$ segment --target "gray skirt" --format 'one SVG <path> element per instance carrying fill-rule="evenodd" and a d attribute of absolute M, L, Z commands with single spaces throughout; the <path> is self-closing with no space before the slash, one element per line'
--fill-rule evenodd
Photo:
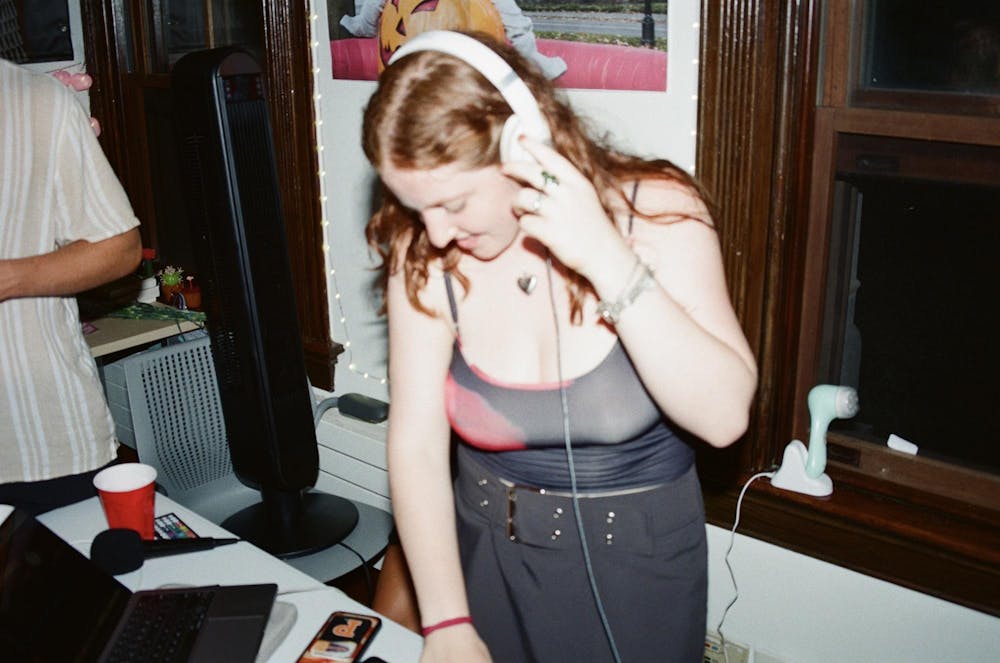
<path fill-rule="evenodd" d="M 455 487 L 459 545 L 472 616 L 476 628 L 497 663 L 569 663 L 614 661 L 591 591 L 570 496 L 506 484 L 459 449 Z M 598 590 L 611 632 L 623 663 L 695 663 L 703 660 L 707 596 L 707 549 L 703 505 L 698 477 L 693 467 L 684 476 L 663 485 L 639 491 L 579 498 L 585 535 Z"/>

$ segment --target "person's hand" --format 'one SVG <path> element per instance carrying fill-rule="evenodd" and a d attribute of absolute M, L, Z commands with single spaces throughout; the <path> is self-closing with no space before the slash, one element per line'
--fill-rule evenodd
<path fill-rule="evenodd" d="M 521 162 L 504 164 L 501 172 L 524 185 L 514 200 L 515 213 L 519 214 L 520 224 L 524 232 L 544 244 L 562 264 L 589 279 L 596 270 L 600 270 L 610 252 L 628 249 L 626 242 L 605 211 L 591 182 L 564 157 L 549 147 L 537 141 L 524 138 L 521 144 L 539 163 Z"/>
<path fill-rule="evenodd" d="M 419 663 L 492 663 L 489 651 L 474 629 L 471 625 L 459 625 L 436 631 L 425 638 L 423 651 Z"/>
<path fill-rule="evenodd" d="M 74 73 L 64 70 L 53 71 L 51 75 L 68 87 L 70 87 L 76 91 L 84 91 L 89 89 L 93 84 L 93 79 L 89 74 L 83 73 Z"/>
<path fill-rule="evenodd" d="M 78 92 L 88 90 L 93 84 L 93 79 L 89 74 L 83 73 L 72 73 L 65 70 L 52 71 L 52 76 L 67 86 Z M 101 132 L 100 122 L 92 116 L 90 119 L 90 123 L 95 135 L 99 136 Z"/>

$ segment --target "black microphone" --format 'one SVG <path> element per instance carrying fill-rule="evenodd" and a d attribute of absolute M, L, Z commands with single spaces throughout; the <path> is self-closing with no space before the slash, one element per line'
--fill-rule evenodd
<path fill-rule="evenodd" d="M 107 573 L 117 575 L 134 571 L 142 566 L 144 559 L 207 550 L 220 546 L 239 542 L 238 538 L 216 538 L 206 537 L 179 539 L 164 539 L 144 541 L 136 531 L 123 528 L 112 528 L 99 533 L 92 542 L 90 553 L 91 560 Z"/>

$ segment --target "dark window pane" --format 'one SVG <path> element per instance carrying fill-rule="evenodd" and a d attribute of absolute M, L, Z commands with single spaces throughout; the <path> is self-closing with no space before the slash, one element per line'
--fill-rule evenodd
<path fill-rule="evenodd" d="M 69 13 L 67 0 L 0 0 L 0 57 L 19 63 L 51 62 L 73 60 L 74 54 L 71 39 Z"/>
<path fill-rule="evenodd" d="M 1000 230 L 1000 182 L 963 177 L 961 161 L 982 164 L 996 178 L 1000 172 L 1000 156 L 997 149 L 900 140 L 885 141 L 885 150 L 872 150 L 872 143 L 858 146 L 845 139 L 841 157 L 839 223 L 833 242 L 826 320 L 827 378 L 857 387 L 862 411 L 847 426 L 859 429 L 883 444 L 891 432 L 919 445 L 921 452 L 1000 472 L 1000 447 L 991 413 L 997 408 L 997 376 L 1000 372 L 1000 316 L 993 310 L 998 302 Z"/>
<path fill-rule="evenodd" d="M 262 58 L 263 29 L 262 16 L 259 5 L 241 0 L 212 0 L 208 2 L 189 0 L 152 0 L 149 14 L 152 34 L 159 35 L 154 46 L 156 57 L 155 70 L 166 72 L 182 55 L 193 51 L 235 45 L 244 46 L 258 58 Z"/>
<path fill-rule="evenodd" d="M 946 92 L 1000 95 L 1000 2 L 993 0 L 868 0 L 865 9 L 865 24 L 860 87 L 871 89 Z"/>

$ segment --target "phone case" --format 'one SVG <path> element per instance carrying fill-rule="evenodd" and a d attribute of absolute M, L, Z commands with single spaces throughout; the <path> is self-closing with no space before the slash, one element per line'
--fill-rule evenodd
<path fill-rule="evenodd" d="M 381 619 L 375 616 L 338 611 L 332 614 L 300 657 L 297 663 L 352 663 L 358 659 L 381 625 Z"/>

